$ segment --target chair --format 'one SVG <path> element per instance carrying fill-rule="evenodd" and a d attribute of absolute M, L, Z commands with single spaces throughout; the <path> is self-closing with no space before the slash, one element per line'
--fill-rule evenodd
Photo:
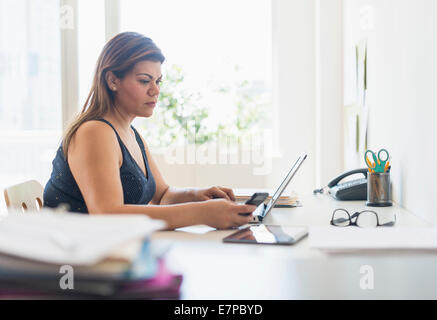
<path fill-rule="evenodd" d="M 38 181 L 34 180 L 30 180 L 20 184 L 14 185 L 4 189 L 4 195 L 7 207 L 9 211 L 13 210 L 28 211 L 28 210 L 35 211 L 39 211 L 43 206 L 43 187 Z"/>

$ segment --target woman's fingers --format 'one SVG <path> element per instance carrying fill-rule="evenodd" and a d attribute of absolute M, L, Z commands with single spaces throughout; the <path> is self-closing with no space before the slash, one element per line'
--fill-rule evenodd
<path fill-rule="evenodd" d="M 252 213 L 257 207 L 253 205 L 243 204 L 237 204 L 235 207 L 236 212 L 241 213 Z"/>
<path fill-rule="evenodd" d="M 232 226 L 239 226 L 247 224 L 253 219 L 252 213 L 256 208 L 256 206 L 243 204 L 236 204 L 234 207 L 234 214 L 233 221 L 234 225 Z"/>
<path fill-rule="evenodd" d="M 207 202 L 211 209 L 207 215 L 209 218 L 206 224 L 207 224 L 218 229 L 225 229 L 233 227 L 237 227 L 249 223 L 253 219 L 252 212 L 257 208 L 254 205 L 240 204 L 234 202 L 226 199 L 212 199 Z"/>
<path fill-rule="evenodd" d="M 217 187 L 221 190 L 227 194 L 230 200 L 235 201 L 236 199 L 232 189 L 223 187 Z"/>
<path fill-rule="evenodd" d="M 220 189 L 221 188 L 215 187 L 211 187 L 209 191 L 212 198 L 223 198 L 229 200 L 230 200 L 230 198 L 227 193 Z"/>

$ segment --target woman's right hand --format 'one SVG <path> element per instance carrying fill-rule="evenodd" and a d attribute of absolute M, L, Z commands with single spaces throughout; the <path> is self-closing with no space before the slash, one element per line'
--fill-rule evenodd
<path fill-rule="evenodd" d="M 213 199 L 204 202 L 203 205 L 202 215 L 206 225 L 219 229 L 228 229 L 232 227 L 237 227 L 248 223 L 253 219 L 252 214 L 246 215 L 242 215 L 240 214 L 252 213 L 256 208 L 256 206 L 243 204 L 239 204 L 229 200 L 223 199 Z"/>

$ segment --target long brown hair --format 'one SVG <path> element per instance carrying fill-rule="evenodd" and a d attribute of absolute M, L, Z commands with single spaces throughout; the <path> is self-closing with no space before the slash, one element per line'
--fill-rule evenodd
<path fill-rule="evenodd" d="M 91 89 L 81 112 L 72 122 L 68 127 L 65 133 L 62 141 L 64 156 L 67 159 L 69 145 L 72 138 L 78 129 L 84 122 L 101 118 L 110 110 L 114 107 L 114 94 L 110 89 L 106 81 L 106 73 L 111 70 L 117 78 L 122 79 L 126 74 L 132 70 L 136 63 L 146 60 L 164 62 L 165 58 L 159 49 L 150 38 L 148 38 L 141 34 L 133 32 L 125 32 L 117 35 L 110 40 L 104 47 L 98 59 Z"/>

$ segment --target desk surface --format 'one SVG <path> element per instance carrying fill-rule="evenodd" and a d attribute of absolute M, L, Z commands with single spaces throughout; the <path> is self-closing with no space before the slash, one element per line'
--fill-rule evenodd
<path fill-rule="evenodd" d="M 399 251 L 361 252 L 355 253 L 331 254 L 310 248 L 308 238 L 302 240 L 294 246 L 279 246 L 223 243 L 222 239 L 235 230 L 217 230 L 204 226 L 195 226 L 174 231 L 163 231 L 154 233 L 151 239 L 157 242 L 171 242 L 170 248 L 166 255 L 166 260 L 170 269 L 183 274 L 182 299 L 432 299 L 437 299 L 437 252 Z M 265 220 L 265 224 L 319 226 L 328 226 L 332 212 L 336 208 L 359 210 L 365 208 L 364 201 L 342 202 L 336 201 L 325 195 L 310 195 L 301 197 L 302 207 L 274 209 Z M 375 208 L 379 215 L 388 219 L 396 212 L 398 226 L 429 226 L 429 224 L 396 205 L 388 208 Z M 369 280 L 373 273 L 373 289 L 369 288 Z"/>

